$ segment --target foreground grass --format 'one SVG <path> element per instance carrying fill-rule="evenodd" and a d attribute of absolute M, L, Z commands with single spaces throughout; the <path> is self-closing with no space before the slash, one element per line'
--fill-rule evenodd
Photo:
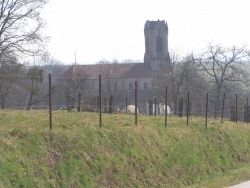
<path fill-rule="evenodd" d="M 185 126 L 186 119 L 168 117 L 168 127 L 164 127 L 164 117 L 158 117 L 138 116 L 138 126 L 134 126 L 134 116 L 119 114 L 113 115 L 103 114 L 103 127 L 99 128 L 98 113 L 69 113 L 65 111 L 53 111 L 53 130 L 49 131 L 48 114 L 44 111 L 3 111 L 1 115 L 0 141 L 1 145 L 0 157 L 0 187 L 11 187 L 217 187 L 224 186 L 250 179 L 250 153 L 250 128 L 249 124 L 227 122 L 220 124 L 218 120 L 209 120 L 208 130 L 204 130 L 204 119 L 191 117 L 189 126 Z"/>

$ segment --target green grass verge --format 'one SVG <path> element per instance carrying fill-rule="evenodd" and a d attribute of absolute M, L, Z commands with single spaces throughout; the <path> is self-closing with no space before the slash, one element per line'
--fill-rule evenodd
<path fill-rule="evenodd" d="M 140 115 L 138 119 L 138 126 L 134 126 L 134 119 L 133 115 L 117 114 L 109 115 L 103 113 L 103 127 L 99 127 L 99 118 L 97 113 L 82 113 L 59 111 L 53 111 L 53 130 L 49 131 L 48 115 L 47 111 L 1 111 L 0 142 L 1 146 L 0 161 L 0 187 L 115 187 L 220 187 L 236 183 L 242 180 L 250 179 L 250 157 L 250 124 L 226 122 L 222 124 L 217 120 L 209 120 L 208 129 L 204 130 L 204 119 L 191 116 L 189 126 L 185 126 L 186 118 L 168 117 L 168 126 L 164 128 L 164 117 L 152 117 Z"/>

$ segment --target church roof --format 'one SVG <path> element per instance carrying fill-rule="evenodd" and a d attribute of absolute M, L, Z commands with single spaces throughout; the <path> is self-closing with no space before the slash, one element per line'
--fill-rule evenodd
<path fill-rule="evenodd" d="M 61 77 L 83 77 L 89 79 L 97 79 L 99 75 L 106 76 L 115 76 L 121 78 L 136 78 L 151 77 L 151 73 L 148 66 L 144 63 L 130 63 L 122 64 L 117 63 L 113 64 L 104 64 L 84 65 L 74 65 L 69 68 Z"/>
<path fill-rule="evenodd" d="M 129 70 L 124 73 L 123 77 L 126 78 L 140 78 L 151 77 L 151 71 L 150 71 L 148 66 L 144 63 L 135 63 Z"/>

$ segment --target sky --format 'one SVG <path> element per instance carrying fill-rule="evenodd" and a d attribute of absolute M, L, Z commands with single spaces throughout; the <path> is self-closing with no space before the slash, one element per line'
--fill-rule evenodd
<path fill-rule="evenodd" d="M 50 37 L 50 41 L 48 45 L 48 50 L 53 57 L 65 64 L 72 64 L 76 61 L 77 64 L 94 64 L 103 59 L 110 61 L 115 59 L 120 62 L 127 59 L 143 62 L 145 48 L 144 37 L 144 25 L 147 20 L 163 20 L 167 21 L 169 30 L 169 49 L 184 54 L 191 52 L 197 53 L 206 47 L 209 43 L 230 46 L 234 45 L 241 46 L 246 45 L 250 47 L 250 0 L 69 0 L 51 0 L 42 12 L 42 17 L 48 23 L 43 33 Z"/>

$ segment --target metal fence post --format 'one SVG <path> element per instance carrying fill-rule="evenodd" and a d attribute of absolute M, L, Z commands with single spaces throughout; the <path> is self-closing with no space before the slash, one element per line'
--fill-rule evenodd
<path fill-rule="evenodd" d="M 78 96 L 78 112 L 81 112 L 81 93 L 79 93 Z"/>
<path fill-rule="evenodd" d="M 167 106 L 168 100 L 167 95 L 168 93 L 167 88 L 166 86 L 166 90 L 165 103 L 165 128 L 167 125 Z"/>
<path fill-rule="evenodd" d="M 52 130 L 52 94 L 51 79 L 51 74 L 49 74 L 49 118 L 50 126 L 50 130 Z"/>
<path fill-rule="evenodd" d="M 247 123 L 249 122 L 248 118 L 249 114 L 248 116 L 249 111 L 248 104 L 248 96 L 247 99 L 247 113 L 246 117 Z"/>
<path fill-rule="evenodd" d="M 102 127 L 102 92 L 101 89 L 102 91 L 101 86 L 102 88 L 101 79 L 101 75 L 99 75 L 99 126 Z"/>
<path fill-rule="evenodd" d="M 70 104 L 70 95 L 67 95 L 67 109 L 69 113 L 70 111 L 70 107 L 71 109 Z"/>
<path fill-rule="evenodd" d="M 137 104 L 137 81 L 135 81 L 135 125 L 137 125 L 137 107 L 138 109 Z"/>
<path fill-rule="evenodd" d="M 154 116 L 156 116 L 157 112 L 156 114 L 157 108 L 156 107 L 157 103 L 157 99 L 155 97 L 155 101 L 154 112 Z"/>
<path fill-rule="evenodd" d="M 128 104 L 127 97 L 126 95 L 126 99 L 125 102 L 126 102 L 125 106 L 126 104 L 125 109 L 127 115 L 127 108 Z"/>
<path fill-rule="evenodd" d="M 205 125 L 205 129 L 207 129 L 208 113 L 208 92 L 206 95 L 206 112 Z"/>
<path fill-rule="evenodd" d="M 236 109 L 235 114 L 236 118 L 235 116 L 235 121 L 237 124 L 238 114 L 237 107 L 238 103 L 237 105 L 238 101 L 237 94 L 236 95 Z"/>
<path fill-rule="evenodd" d="M 187 104 L 186 109 L 187 107 L 186 111 L 187 115 L 186 113 L 187 119 L 186 125 L 188 126 L 189 124 L 189 91 L 188 93 L 187 100 Z"/>
<path fill-rule="evenodd" d="M 222 110 L 221 119 L 221 124 L 223 122 L 224 116 L 224 111 L 225 97 L 225 92 L 223 96 Z"/>

